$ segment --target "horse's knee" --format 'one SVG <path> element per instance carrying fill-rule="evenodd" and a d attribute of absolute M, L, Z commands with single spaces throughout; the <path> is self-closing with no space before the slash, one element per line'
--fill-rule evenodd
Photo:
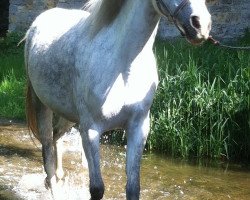
<path fill-rule="evenodd" d="M 94 186 L 90 186 L 90 188 L 91 200 L 99 200 L 103 198 L 104 192 L 104 185 L 102 182 L 102 184 Z"/>

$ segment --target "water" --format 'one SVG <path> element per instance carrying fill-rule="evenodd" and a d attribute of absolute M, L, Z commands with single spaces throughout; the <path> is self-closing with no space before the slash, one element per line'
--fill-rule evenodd
<path fill-rule="evenodd" d="M 223 163 L 215 165 L 191 162 L 186 162 L 179 160 L 169 159 L 162 156 L 150 154 L 145 154 L 142 161 L 141 178 L 141 199 L 145 200 L 182 199 L 188 200 L 215 199 L 236 199 L 245 200 L 250 199 L 250 172 L 237 165 L 228 165 Z M 0 127 L 0 199 L 17 200 L 21 200 L 52 199 L 49 191 L 45 190 L 44 183 L 45 176 L 42 165 L 41 147 L 36 140 L 37 148 L 30 139 L 29 133 L 24 125 L 6 125 Z M 65 152 L 63 158 L 66 175 L 65 181 L 61 188 L 64 199 L 76 200 L 77 199 L 89 199 L 88 184 L 88 170 L 81 164 L 81 146 L 79 142 L 79 135 L 76 130 L 64 137 Z M 101 147 L 101 165 L 103 177 L 105 184 L 105 194 L 104 199 L 113 200 L 125 199 L 125 184 L 126 180 L 125 173 L 125 148 L 106 145 Z"/>

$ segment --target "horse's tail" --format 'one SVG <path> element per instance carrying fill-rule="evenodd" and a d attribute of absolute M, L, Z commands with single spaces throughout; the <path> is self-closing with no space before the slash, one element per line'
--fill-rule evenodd
<path fill-rule="evenodd" d="M 28 30 L 25 37 L 26 41 L 25 46 L 25 63 L 27 79 L 26 94 L 26 115 L 27 125 L 29 129 L 38 140 L 40 141 L 39 133 L 37 124 L 37 120 L 35 104 L 35 99 L 36 97 L 33 90 L 31 83 L 29 79 L 28 72 L 28 61 L 30 45 L 30 39 L 31 37 L 29 36 L 30 32 L 30 30 Z"/>
<path fill-rule="evenodd" d="M 33 97 L 34 95 L 32 93 L 33 91 L 30 81 L 27 81 L 26 101 L 26 115 L 27 125 L 28 127 L 36 138 L 39 140 L 39 133 L 37 123 L 36 110 L 34 104 L 35 103 Z"/>

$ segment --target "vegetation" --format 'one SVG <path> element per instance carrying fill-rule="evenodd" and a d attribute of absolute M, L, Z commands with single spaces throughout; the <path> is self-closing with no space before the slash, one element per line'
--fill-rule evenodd
<path fill-rule="evenodd" d="M 216 47 L 208 44 L 198 47 L 194 47 L 182 41 L 178 41 L 171 43 L 164 41 L 156 40 L 155 45 L 155 54 L 157 58 L 160 81 L 157 93 L 151 111 L 151 133 L 147 145 L 148 149 L 186 158 L 191 157 L 197 157 L 250 160 L 250 56 L 249 52 L 237 51 L 233 51 Z M 22 38 L 18 35 L 10 35 L 0 41 L 0 117 L 19 118 L 24 118 L 24 100 L 25 76 L 23 56 L 23 46 L 17 47 L 16 45 Z M 124 144 L 125 138 L 123 132 L 117 132 L 106 136 L 101 140 L 116 143 L 121 140 Z M 248 32 L 245 37 L 240 42 L 240 44 L 250 44 L 250 35 Z"/>
<path fill-rule="evenodd" d="M 23 45 L 17 46 L 18 42 L 22 39 L 20 34 L 10 34 L 5 38 L 0 38 L 0 117 L 23 119 L 25 118 L 24 107 L 24 96 L 25 78 L 23 49 Z"/>
<path fill-rule="evenodd" d="M 174 45 L 157 40 L 155 52 L 157 58 L 160 81 L 156 97 L 151 112 L 152 125 L 149 143 L 150 148 L 176 156 L 187 157 L 201 157 L 235 159 L 246 159 L 250 160 L 250 56 L 249 52 L 235 51 L 219 48 L 212 45 L 206 44 L 200 47 L 194 47 L 182 42 L 175 42 Z M 248 32 L 245 37 L 240 43 L 241 45 L 250 44 L 250 36 Z"/>

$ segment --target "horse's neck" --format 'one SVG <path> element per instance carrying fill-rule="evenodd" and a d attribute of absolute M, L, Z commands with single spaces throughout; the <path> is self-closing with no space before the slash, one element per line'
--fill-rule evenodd
<path fill-rule="evenodd" d="M 79 25 L 79 31 L 84 30 L 88 32 L 90 38 L 86 37 L 83 41 L 85 46 L 85 42 L 91 42 L 91 47 L 96 45 L 97 50 L 100 45 L 103 49 L 106 45 L 106 49 L 113 49 L 115 53 L 114 58 L 122 58 L 123 63 L 131 63 L 135 58 L 142 50 L 145 46 L 150 48 L 150 45 L 146 45 L 155 28 L 160 17 L 153 7 L 151 0 L 124 0 L 122 7 L 115 19 L 110 23 L 105 26 L 97 28 L 97 34 L 95 28 L 92 32 L 93 23 L 95 17 L 100 17 L 98 13 L 99 12 L 95 13 L 88 18 L 86 24 L 84 19 L 83 24 L 82 22 L 83 28 Z M 107 6 L 106 9 L 110 9 Z"/>
<path fill-rule="evenodd" d="M 151 0 L 127 0 L 126 4 L 125 4 L 117 18 L 114 22 L 113 27 L 116 31 L 116 37 L 118 37 L 119 45 L 120 46 L 119 50 L 123 57 L 126 57 L 133 60 L 135 56 L 139 54 L 149 40 L 149 39 L 153 32 L 159 20 L 159 16 L 153 7 Z"/>

